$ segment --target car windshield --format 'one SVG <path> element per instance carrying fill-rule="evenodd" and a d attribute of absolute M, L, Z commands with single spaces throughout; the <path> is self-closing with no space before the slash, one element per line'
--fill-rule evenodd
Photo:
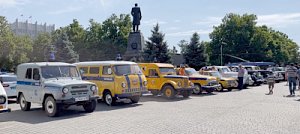
<path fill-rule="evenodd" d="M 43 78 L 47 79 L 51 78 L 66 77 L 80 77 L 79 73 L 78 72 L 76 67 L 72 66 L 46 66 L 41 68 L 42 76 Z"/>
<path fill-rule="evenodd" d="M 161 74 L 174 75 L 176 75 L 176 72 L 174 68 L 170 67 L 160 67 L 159 69 Z"/>
<path fill-rule="evenodd" d="M 124 75 L 140 74 L 142 74 L 142 72 L 139 66 L 137 65 L 131 65 L 127 64 L 129 65 L 116 65 L 114 66 L 114 70 L 115 74 L 119 76 Z"/>
<path fill-rule="evenodd" d="M 222 70 L 222 72 L 231 72 L 231 70 L 230 69 L 225 67 L 226 68 L 221 68 Z"/>
<path fill-rule="evenodd" d="M 15 76 L 0 76 L 0 80 L 4 82 L 13 82 L 17 81 L 17 77 Z"/>
<path fill-rule="evenodd" d="M 186 69 L 186 73 L 189 75 L 195 74 L 199 73 L 193 68 L 188 68 L 190 69 Z"/>
<path fill-rule="evenodd" d="M 221 78 L 221 74 L 218 72 L 211 72 L 210 75 L 213 76 L 220 78 Z"/>

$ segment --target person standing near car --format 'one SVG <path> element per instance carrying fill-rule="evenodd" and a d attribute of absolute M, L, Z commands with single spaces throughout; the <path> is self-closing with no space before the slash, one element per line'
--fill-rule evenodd
<path fill-rule="evenodd" d="M 290 67 L 287 68 L 288 84 L 289 83 L 290 96 L 294 96 L 295 94 L 296 85 L 297 71 L 298 71 L 296 67 L 295 68 L 294 64 L 290 64 Z"/>
<path fill-rule="evenodd" d="M 267 81 L 269 88 L 269 93 L 265 95 L 272 95 L 273 94 L 273 90 L 275 83 L 275 76 L 273 72 L 272 71 L 269 75 L 268 73 Z"/>
<path fill-rule="evenodd" d="M 245 73 L 245 69 L 241 66 L 243 65 L 239 65 L 238 76 L 238 89 L 241 90 L 243 89 L 243 78 Z"/>
<path fill-rule="evenodd" d="M 300 90 L 300 66 L 299 64 L 297 72 L 298 86 L 298 90 Z"/>

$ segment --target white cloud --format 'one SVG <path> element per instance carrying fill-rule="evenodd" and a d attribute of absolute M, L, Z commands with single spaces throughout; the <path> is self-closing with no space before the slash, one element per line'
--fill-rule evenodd
<path fill-rule="evenodd" d="M 265 25 L 275 27 L 284 27 L 292 24 L 296 24 L 300 23 L 300 13 L 289 13 L 285 14 L 278 14 L 262 15 L 258 15 L 258 25 Z"/>
<path fill-rule="evenodd" d="M 13 7 L 20 5 L 23 5 L 29 2 L 29 0 L 0 0 L 0 7 L 4 8 L 8 8 Z"/>
<path fill-rule="evenodd" d="M 200 20 L 196 22 L 195 23 L 195 24 L 200 25 L 204 25 L 210 27 L 214 27 L 212 26 L 219 25 L 221 23 L 222 19 L 222 17 L 207 17 L 205 18 Z"/>
<path fill-rule="evenodd" d="M 82 8 L 83 7 L 75 7 L 71 6 L 64 9 L 60 10 L 59 10 L 48 12 L 49 14 L 56 15 L 68 13 L 80 11 Z"/>
<path fill-rule="evenodd" d="M 196 32 L 201 35 L 206 35 L 212 32 L 212 29 L 209 29 L 205 30 L 201 29 L 199 30 L 195 30 L 185 31 L 170 33 L 166 33 L 166 36 L 178 37 L 187 36 L 192 36 L 192 34 Z"/>
<path fill-rule="evenodd" d="M 141 23 L 147 26 L 152 26 L 157 24 L 158 23 L 160 25 L 167 24 L 167 22 L 166 21 L 162 21 L 155 19 L 149 19 L 151 20 L 147 20 L 143 21 L 143 19 Z"/>

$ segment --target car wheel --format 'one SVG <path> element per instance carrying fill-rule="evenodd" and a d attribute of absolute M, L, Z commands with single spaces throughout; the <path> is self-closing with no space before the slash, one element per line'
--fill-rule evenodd
<path fill-rule="evenodd" d="M 110 106 L 114 105 L 116 100 L 114 99 L 116 98 L 112 97 L 111 93 L 108 91 L 107 90 L 104 94 L 104 102 L 109 106 Z"/>
<path fill-rule="evenodd" d="M 193 89 L 193 93 L 196 94 L 201 94 L 202 93 L 202 89 L 200 85 L 199 84 L 195 84 L 195 88 Z"/>
<path fill-rule="evenodd" d="M 45 101 L 44 104 L 46 106 L 44 106 L 46 114 L 50 117 L 52 117 L 59 116 L 61 107 L 59 106 L 61 105 L 57 104 L 52 96 L 48 96 Z"/>
<path fill-rule="evenodd" d="M 217 89 L 218 92 L 222 92 L 224 88 L 222 84 L 220 84 L 221 86 L 222 87 L 218 88 Z"/>
<path fill-rule="evenodd" d="M 163 93 L 164 97 L 168 98 L 169 99 L 173 99 L 175 96 L 175 91 L 173 87 L 169 85 L 167 85 L 163 87 Z"/>
<path fill-rule="evenodd" d="M 93 112 L 95 110 L 96 106 L 96 100 L 91 100 L 93 101 L 89 102 L 88 103 L 83 105 L 84 110 L 89 113 Z"/>
<path fill-rule="evenodd" d="M 31 103 L 26 101 L 26 100 L 23 94 L 21 94 L 19 100 L 19 105 L 20 103 L 21 110 L 25 111 L 29 111 L 31 106 Z"/>
<path fill-rule="evenodd" d="M 140 96 L 134 96 L 130 97 L 131 102 L 134 103 L 138 103 L 138 102 L 140 98 Z"/>

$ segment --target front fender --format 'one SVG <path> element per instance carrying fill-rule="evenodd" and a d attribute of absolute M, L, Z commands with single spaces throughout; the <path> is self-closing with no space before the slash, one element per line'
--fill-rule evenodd
<path fill-rule="evenodd" d="M 161 88 L 162 89 L 164 85 L 169 84 L 171 84 L 175 89 L 179 88 L 178 84 L 174 81 L 170 80 L 165 81 L 162 85 Z"/>

